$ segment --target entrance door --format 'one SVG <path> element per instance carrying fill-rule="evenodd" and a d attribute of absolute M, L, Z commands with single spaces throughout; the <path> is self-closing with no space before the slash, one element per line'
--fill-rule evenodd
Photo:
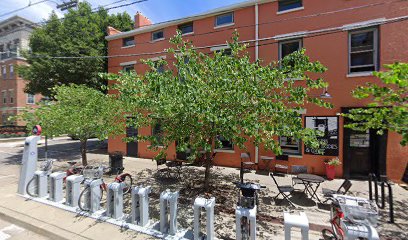
<path fill-rule="evenodd" d="M 343 157 L 344 176 L 348 178 L 367 178 L 369 173 L 373 173 L 377 176 L 386 175 L 386 160 L 387 138 L 387 131 L 384 131 L 384 135 L 378 135 L 375 130 L 368 130 L 363 132 L 359 131 L 355 131 L 348 128 L 344 128 Z M 350 123 L 346 118 L 344 124 Z"/>
<path fill-rule="evenodd" d="M 127 156 L 136 157 L 138 156 L 138 143 L 137 141 L 127 142 Z M 137 128 L 131 127 L 127 127 L 126 132 L 126 136 L 129 137 L 137 137 L 138 133 L 138 132 Z"/>

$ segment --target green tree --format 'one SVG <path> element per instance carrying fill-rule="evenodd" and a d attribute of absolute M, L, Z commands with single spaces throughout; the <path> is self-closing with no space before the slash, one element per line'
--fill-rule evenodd
<path fill-rule="evenodd" d="M 372 102 L 368 104 L 368 108 L 359 108 L 350 110 L 348 114 L 343 115 L 354 122 L 345 126 L 355 130 L 364 131 L 371 129 L 376 129 L 378 134 L 382 135 L 386 129 L 397 132 L 398 134 L 402 135 L 401 145 L 405 146 L 408 141 L 408 63 L 396 63 L 384 66 L 390 70 L 383 72 L 375 72 L 374 76 L 379 77 L 383 84 L 379 85 L 374 83 L 369 83 L 365 86 L 359 86 L 352 93 L 355 98 L 360 99 L 370 99 Z"/>
<path fill-rule="evenodd" d="M 105 9 L 101 8 L 97 11 L 92 11 L 91 5 L 86 2 L 81 2 L 77 9 L 72 9 L 67 12 L 62 19 L 59 19 L 55 13 L 51 14 L 45 25 L 34 30 L 30 38 L 30 52 L 23 53 L 30 65 L 18 67 L 18 72 L 27 82 L 26 91 L 30 93 L 40 93 L 46 96 L 51 96 L 51 88 L 58 85 L 74 83 L 75 84 L 83 84 L 98 89 L 107 83 L 97 75 L 101 72 L 107 72 L 107 59 L 98 57 L 107 55 L 107 41 L 104 39 L 107 34 L 107 27 L 111 26 L 123 31 L 129 30 L 133 28 L 133 23 L 131 17 L 126 13 L 113 15 L 109 15 Z M 59 59 L 47 57 L 48 56 L 86 57 L 87 58 L 69 59 Z"/>
<path fill-rule="evenodd" d="M 26 121 L 29 129 L 33 126 L 38 124 L 42 126 L 44 135 L 49 136 L 55 136 L 65 134 L 76 136 L 81 142 L 80 148 L 83 166 L 87 166 L 87 140 L 95 135 L 98 139 L 103 140 L 112 135 L 121 134 L 125 132 L 125 125 L 123 121 L 123 116 L 122 105 L 114 96 L 106 95 L 98 90 L 81 85 L 63 85 L 52 89 L 55 100 L 42 104 L 37 108 L 26 111 L 19 116 L 22 120 Z"/>
<path fill-rule="evenodd" d="M 320 106 L 331 107 L 331 104 L 324 102 L 320 99 L 308 96 L 311 91 L 328 86 L 321 78 L 313 79 L 305 72 L 322 73 L 327 69 L 318 62 L 310 62 L 303 50 L 284 58 L 281 63 L 272 63 L 264 66 L 260 61 L 252 62 L 243 45 L 239 43 L 237 33 L 229 45 L 232 53 L 230 57 L 223 50 L 211 56 L 197 51 L 191 43 L 183 41 L 179 33 L 170 41 L 176 47 L 168 50 L 176 59 L 172 64 L 164 60 L 156 62 L 146 61 L 150 68 L 144 75 L 138 75 L 134 72 L 127 73 L 123 72 L 119 75 L 110 74 L 110 79 L 117 81 L 116 88 L 122 101 L 130 113 L 134 114 L 134 121 L 127 123 L 136 127 L 151 126 L 160 123 L 163 134 L 159 139 L 153 136 L 138 136 L 138 141 L 151 141 L 152 148 L 160 151 L 156 159 L 165 157 L 168 146 L 177 142 L 177 151 L 184 151 L 189 148 L 192 154 L 189 159 L 193 160 L 202 151 L 206 152 L 205 189 L 209 189 L 210 169 L 213 160 L 211 152 L 221 145 L 220 136 L 231 141 L 241 149 L 245 149 L 244 143 L 251 141 L 257 146 L 261 144 L 279 154 L 282 152 L 276 137 L 285 136 L 301 139 L 308 145 L 317 148 L 319 144 L 314 130 L 303 128 L 299 112 L 309 102 Z M 297 86 L 295 79 L 304 79 L 304 86 Z M 158 139 L 163 148 L 158 148 Z"/>

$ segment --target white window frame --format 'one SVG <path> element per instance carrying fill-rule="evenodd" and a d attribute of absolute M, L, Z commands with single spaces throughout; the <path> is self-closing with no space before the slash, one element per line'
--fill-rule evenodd
<path fill-rule="evenodd" d="M 282 45 L 284 44 L 296 42 L 299 42 L 299 49 L 298 49 L 299 51 L 302 47 L 303 49 L 303 38 L 297 38 L 295 39 L 286 40 L 282 41 L 279 41 L 278 57 L 279 61 L 282 60 Z"/>
<path fill-rule="evenodd" d="M 152 32 L 152 42 L 163 40 L 165 39 L 164 34 L 164 29 L 160 29 L 162 30 L 159 30 Z M 159 32 L 163 32 L 163 37 L 161 38 L 154 39 L 154 34 Z"/>
<path fill-rule="evenodd" d="M 134 64 L 131 64 L 127 65 L 123 65 L 122 67 L 122 71 L 126 71 L 125 72 L 134 70 Z"/>
<path fill-rule="evenodd" d="M 14 76 L 14 66 L 15 65 L 11 64 L 9 66 L 9 72 L 10 78 L 13 78 Z"/>
<path fill-rule="evenodd" d="M 2 73 L 2 77 L 4 80 L 7 79 L 7 71 L 6 67 L 8 66 L 4 65 L 3 65 L 1 69 Z"/>
<path fill-rule="evenodd" d="M 183 33 L 182 32 L 182 36 L 192 34 L 194 34 L 194 22 L 186 22 L 188 23 L 184 23 L 177 26 L 177 29 L 181 31 L 180 27 L 185 26 L 191 24 L 192 26 L 192 30 L 191 32 Z"/>
<path fill-rule="evenodd" d="M 366 28 L 368 29 L 363 29 L 351 31 L 349 31 L 348 36 L 348 74 L 352 75 L 357 74 L 367 73 L 371 73 L 378 70 L 379 57 L 378 53 L 379 49 L 378 41 L 379 42 L 378 28 Z M 374 70 L 372 71 L 367 71 L 351 72 L 351 67 L 352 69 L 351 62 L 351 36 L 354 34 L 364 33 L 367 32 L 373 32 L 373 60 Z M 354 66 L 354 68 L 362 67 L 367 66 L 372 66 L 370 65 L 361 65 L 359 66 Z M 370 50 L 366 50 L 364 51 L 368 51 Z"/>
<path fill-rule="evenodd" d="M 235 24 L 235 19 L 234 12 L 229 12 L 227 13 L 226 13 L 215 16 L 215 28 L 221 27 L 230 26 Z M 222 17 L 227 15 L 232 15 L 232 22 L 222 24 L 218 24 L 218 17 Z"/>
<path fill-rule="evenodd" d="M 128 37 L 122 38 L 122 48 L 127 48 L 134 47 L 136 43 L 135 37 L 133 36 Z M 125 45 L 125 39 L 131 39 L 129 38 L 133 38 L 133 44 L 131 45 Z"/>
<path fill-rule="evenodd" d="M 280 1 L 278 0 L 277 2 L 278 6 L 278 10 L 277 13 L 280 14 L 294 11 L 304 9 L 304 5 L 303 0 L 300 0 L 301 4 L 301 6 L 300 7 L 296 7 L 284 10 L 279 10 L 279 3 Z"/>
<path fill-rule="evenodd" d="M 26 96 L 27 100 L 26 98 L 26 104 L 35 104 L 35 95 L 32 94 L 28 94 L 27 92 Z M 28 100 L 32 99 L 32 102 Z M 31 96 L 33 97 L 30 97 Z"/>
<path fill-rule="evenodd" d="M 9 89 L 8 92 L 9 90 L 9 95 L 10 101 L 9 102 L 10 104 L 14 104 L 14 97 L 15 99 L 14 94 L 14 89 Z"/>

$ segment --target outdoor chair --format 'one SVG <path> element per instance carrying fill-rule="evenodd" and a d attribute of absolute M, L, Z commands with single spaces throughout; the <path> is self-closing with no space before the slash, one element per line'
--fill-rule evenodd
<path fill-rule="evenodd" d="M 241 160 L 241 165 L 242 165 L 244 169 L 249 169 L 253 170 L 256 164 L 251 160 L 250 153 L 242 153 L 240 154 Z"/>
<path fill-rule="evenodd" d="M 325 202 L 329 201 L 333 194 L 337 194 L 344 195 L 348 192 L 352 185 L 351 181 L 347 179 L 346 178 L 336 192 L 336 190 L 335 190 L 324 188 L 322 188 L 322 192 L 324 196 L 327 199 L 323 202 Z"/>
<path fill-rule="evenodd" d="M 163 177 L 164 177 L 163 174 L 169 175 L 168 167 L 166 165 L 166 161 L 167 163 L 166 159 L 158 159 L 160 160 L 156 160 L 157 168 L 157 172 L 158 176 Z"/>
<path fill-rule="evenodd" d="M 293 187 L 298 184 L 304 185 L 304 182 L 295 175 L 297 175 L 303 173 L 307 173 L 307 166 L 301 165 L 292 165 L 291 168 L 291 174 L 296 176 L 292 176 L 292 185 Z"/>
<path fill-rule="evenodd" d="M 270 175 L 274 182 L 277 187 L 277 188 L 279 192 L 273 199 L 276 200 L 277 197 L 281 195 L 283 196 L 283 199 L 288 201 L 290 205 L 294 207 L 294 205 L 289 199 L 294 190 L 293 186 L 287 185 L 280 186 L 277 182 L 273 174 L 274 173 L 270 173 Z"/>

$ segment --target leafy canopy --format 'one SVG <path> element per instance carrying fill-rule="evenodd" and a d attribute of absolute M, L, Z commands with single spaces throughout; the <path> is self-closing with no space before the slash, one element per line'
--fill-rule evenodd
<path fill-rule="evenodd" d="M 368 106 L 368 108 L 360 108 L 350 110 L 349 114 L 344 114 L 344 116 L 349 118 L 355 122 L 345 126 L 356 130 L 365 131 L 371 129 L 376 129 L 378 134 L 383 134 L 384 130 L 388 129 L 396 132 L 402 135 L 401 145 L 405 146 L 408 141 L 408 63 L 393 63 L 395 64 L 385 65 L 385 67 L 390 70 L 383 72 L 376 72 L 373 74 L 382 80 L 382 85 L 371 83 L 367 83 L 367 85 L 357 87 L 353 92 L 353 96 L 358 99 L 369 99 L 373 101 Z"/>
<path fill-rule="evenodd" d="M 45 25 L 34 30 L 31 36 L 29 45 L 31 50 L 24 55 L 30 65 L 18 67 L 19 74 L 23 76 L 27 81 L 26 91 L 30 93 L 40 93 L 46 96 L 52 96 L 51 88 L 58 85 L 67 84 L 83 84 L 97 89 L 106 84 L 97 74 L 101 72 L 107 72 L 107 59 L 94 57 L 107 55 L 107 41 L 104 39 L 107 34 L 107 27 L 111 26 L 123 31 L 131 30 L 134 26 L 131 18 L 126 12 L 122 14 L 110 15 L 105 9 L 101 8 L 97 11 L 93 12 L 90 4 L 86 2 L 81 2 L 77 9 L 71 9 L 65 14 L 63 19 L 59 19 L 55 13 L 51 14 Z M 59 56 L 80 57 L 87 56 L 91 58 L 73 59 L 60 59 L 50 58 L 46 56 Z"/>
<path fill-rule="evenodd" d="M 197 51 L 192 43 L 183 41 L 180 33 L 170 40 L 174 47 L 167 50 L 176 59 L 172 62 L 163 59 L 156 62 L 149 60 L 144 62 L 151 68 L 143 75 L 132 72 L 128 73 L 124 72 L 118 75 L 110 74 L 110 79 L 117 81 L 115 88 L 128 112 L 134 115 L 133 121 L 127 123 L 136 127 L 151 126 L 160 123 L 163 134 L 160 138 L 160 143 L 157 142 L 157 137 L 140 135 L 138 140 L 152 142 L 153 150 L 161 149 L 157 158 L 164 158 L 167 147 L 177 141 L 177 151 L 184 151 L 189 147 L 192 153 L 191 158 L 195 158 L 199 151 L 211 152 L 222 144 L 216 136 L 221 136 L 231 141 L 241 149 L 245 149 L 245 143 L 251 141 L 258 145 L 262 144 L 276 153 L 281 154 L 281 148 L 276 140 L 276 136 L 288 136 L 303 140 L 306 144 L 317 148 L 319 144 L 314 130 L 303 128 L 299 112 L 309 103 L 331 108 L 330 104 L 312 96 L 312 92 L 327 86 L 322 78 L 312 79 L 308 73 L 322 73 L 327 69 L 318 62 L 311 62 L 302 50 L 284 58 L 281 62 L 264 65 L 261 61 L 251 62 L 245 46 L 238 41 L 238 33 L 234 34 L 232 40 L 228 45 L 231 50 L 231 57 L 223 51 L 207 54 Z M 304 79 L 301 83 L 293 79 Z M 164 148 L 156 148 L 160 144 Z"/>

